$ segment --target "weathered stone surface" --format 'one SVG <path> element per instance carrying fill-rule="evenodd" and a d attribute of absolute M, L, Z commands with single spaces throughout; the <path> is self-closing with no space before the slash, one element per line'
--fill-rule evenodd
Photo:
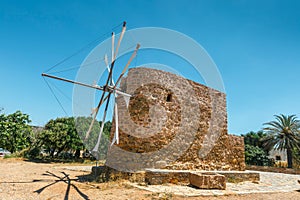
<path fill-rule="evenodd" d="M 190 184 L 197 187 L 201 189 L 216 189 L 225 190 L 226 188 L 226 181 L 225 176 L 215 173 L 210 172 L 202 173 L 195 173 L 195 172 L 189 174 L 189 178 Z"/>
<path fill-rule="evenodd" d="M 99 166 L 97 167 L 93 167 L 92 170 L 93 180 L 96 180 L 98 182 L 104 182 L 120 180 L 124 179 L 133 182 L 137 182 L 143 184 L 156 185 L 167 184 L 169 183 L 179 185 L 187 185 L 192 184 L 198 187 L 198 185 L 193 184 L 194 179 L 191 182 L 190 174 L 195 174 L 199 175 L 204 174 L 204 175 L 217 174 L 221 175 L 225 177 L 225 182 L 233 182 L 235 183 L 245 181 L 259 182 L 260 178 L 259 173 L 254 172 L 230 171 L 200 171 L 178 170 L 156 169 L 146 169 L 146 171 L 142 171 L 131 173 L 130 172 L 118 171 L 112 168 L 105 166 Z M 210 184 L 209 188 L 215 186 L 209 182 L 205 181 L 205 182 Z M 209 187 L 207 186 L 202 186 L 198 188 L 205 187 Z"/>
<path fill-rule="evenodd" d="M 125 92 L 132 94 L 128 110 L 122 96 L 117 97 L 119 112 L 119 137 L 120 143 L 109 148 L 106 165 L 121 171 L 127 171 L 132 172 L 146 169 L 147 168 L 161 168 L 179 170 L 245 170 L 244 144 L 243 138 L 238 136 L 228 135 L 227 128 L 226 94 L 200 84 L 170 73 L 158 70 L 146 68 L 134 68 L 129 70 L 127 77 L 122 80 L 121 87 Z M 115 131 L 114 120 L 111 132 L 111 137 L 113 137 Z"/>
<path fill-rule="evenodd" d="M 100 182 L 106 182 L 111 181 L 124 180 L 122 179 L 128 180 L 132 182 L 143 183 L 145 182 L 145 172 L 143 171 L 136 172 L 134 173 L 118 171 L 112 168 L 105 166 L 98 166 L 96 167 L 92 167 L 92 174 L 95 178 L 95 181 Z"/>
<path fill-rule="evenodd" d="M 234 183 L 246 181 L 253 181 L 257 182 L 260 181 L 260 177 L 259 173 L 255 172 L 241 171 L 201 171 L 179 170 L 157 169 L 146 169 L 145 174 L 145 180 L 147 184 L 154 185 L 169 183 L 177 184 L 182 185 L 187 185 L 190 183 L 189 176 L 190 178 L 190 173 L 201 174 L 218 174 L 224 176 L 226 182 L 234 182 Z"/>
<path fill-rule="evenodd" d="M 166 183 L 179 184 L 188 185 L 189 183 L 189 172 L 181 170 L 170 170 L 150 169 L 146 169 L 145 176 L 145 181 L 147 184 L 154 185 L 164 184 Z"/>

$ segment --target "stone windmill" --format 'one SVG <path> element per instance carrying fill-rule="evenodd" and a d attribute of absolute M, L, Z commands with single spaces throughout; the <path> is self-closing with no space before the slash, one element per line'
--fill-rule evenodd
<path fill-rule="evenodd" d="M 108 72 L 108 76 L 103 86 L 87 84 L 43 73 L 42 76 L 56 79 L 102 91 L 101 97 L 96 108 L 92 111 L 92 119 L 83 139 L 88 140 L 93 126 L 101 106 L 105 106 L 102 121 L 105 121 L 110 100 L 115 98 L 113 127 L 111 133 L 111 146 L 108 150 L 106 165 L 120 171 L 137 171 L 152 168 L 177 169 L 230 170 L 245 170 L 243 138 L 227 134 L 227 126 L 226 95 L 221 92 L 168 72 L 146 68 L 136 68 L 130 69 L 126 77 L 124 77 L 132 60 L 136 55 L 140 45 L 138 44 L 117 80 L 113 80 L 112 76 L 119 48 L 126 29 L 125 21 L 115 49 L 115 36 L 113 32 L 111 40 L 112 44 L 111 61 L 105 56 L 105 60 Z M 91 150 L 98 153 L 102 132 L 103 134 L 104 123 L 102 123 L 96 144 Z"/>

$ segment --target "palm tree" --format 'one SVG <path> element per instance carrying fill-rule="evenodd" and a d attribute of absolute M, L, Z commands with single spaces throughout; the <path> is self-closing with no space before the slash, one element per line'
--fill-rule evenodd
<path fill-rule="evenodd" d="M 286 150 L 287 152 L 288 168 L 292 168 L 292 149 L 296 149 L 300 150 L 300 134 L 299 130 L 300 126 L 300 122 L 295 115 L 290 115 L 286 116 L 282 114 L 280 115 L 275 115 L 276 120 L 263 124 L 267 127 L 264 127 L 263 131 L 268 135 L 262 139 L 264 147 L 268 150 L 271 150 L 272 148 L 276 150 Z"/>

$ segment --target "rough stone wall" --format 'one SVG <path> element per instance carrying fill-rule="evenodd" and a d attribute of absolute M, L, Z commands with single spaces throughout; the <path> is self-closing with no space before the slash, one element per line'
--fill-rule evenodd
<path fill-rule="evenodd" d="M 107 165 L 120 170 L 136 171 L 148 168 L 187 169 L 222 170 L 245 170 L 244 153 L 244 147 L 243 138 L 227 134 L 227 122 L 226 99 L 225 94 L 200 84 L 170 73 L 158 70 L 146 68 L 135 68 L 128 71 L 128 75 L 121 83 L 122 90 L 132 95 L 128 109 L 125 102 L 120 95 L 117 99 L 119 112 L 119 133 L 120 143 L 111 147 L 108 152 Z M 112 138 L 115 131 L 113 121 Z"/>

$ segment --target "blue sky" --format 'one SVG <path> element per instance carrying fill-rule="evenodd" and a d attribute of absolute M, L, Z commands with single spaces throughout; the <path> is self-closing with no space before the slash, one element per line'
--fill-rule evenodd
<path fill-rule="evenodd" d="M 65 57 L 73 53 L 92 40 L 109 31 L 116 25 L 126 20 L 129 29 L 141 27 L 162 27 L 172 29 L 183 33 L 191 37 L 203 46 L 210 55 L 218 67 L 223 79 L 227 96 L 229 133 L 242 134 L 252 130 L 256 131 L 262 128 L 263 123 L 274 119 L 273 114 L 297 114 L 300 118 L 299 89 L 300 77 L 300 1 L 284 1 L 268 0 L 258 1 L 254 0 L 248 1 L 244 0 L 224 1 L 219 0 L 203 1 L 176 1 L 172 0 L 142 1 L 137 0 L 125 1 L 80 1 L 72 0 L 58 1 L 32 1 L 0 0 L 0 107 L 4 108 L 4 113 L 11 113 L 19 110 L 30 115 L 33 125 L 43 125 L 50 119 L 65 115 L 52 95 L 40 74 Z M 70 88 L 64 87 L 67 91 L 72 92 Z"/>

